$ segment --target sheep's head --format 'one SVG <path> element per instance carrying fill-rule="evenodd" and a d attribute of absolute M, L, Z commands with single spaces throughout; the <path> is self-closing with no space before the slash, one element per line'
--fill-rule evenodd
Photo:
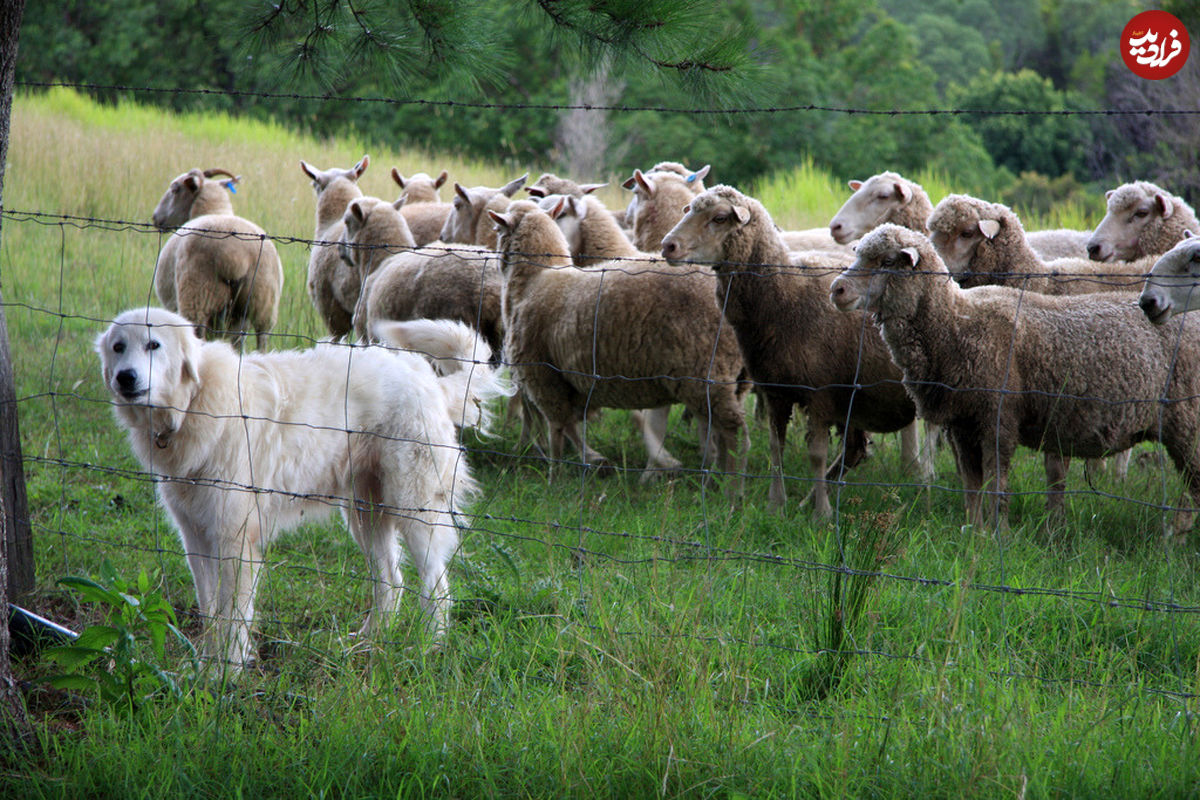
<path fill-rule="evenodd" d="M 393 203 L 374 197 L 355 198 L 349 203 L 343 216 L 343 230 L 338 245 L 338 253 L 343 262 L 352 267 L 370 267 L 364 270 L 368 275 L 375 265 L 387 255 L 401 248 L 415 246 L 406 222 L 398 211 L 407 201 L 402 197 Z"/>
<path fill-rule="evenodd" d="M 1141 243 L 1143 233 L 1172 216 L 1176 210 L 1174 197 L 1153 183 L 1141 181 L 1123 185 L 1106 193 L 1107 207 L 1106 214 L 1095 230 L 1087 245 L 1089 259 L 1100 262 L 1127 261 L 1134 260 L 1146 254 Z"/>
<path fill-rule="evenodd" d="M 579 184 L 569 179 L 559 177 L 551 173 L 543 173 L 533 185 L 524 188 L 532 197 L 544 198 L 554 195 L 566 195 L 578 198 L 591 193 L 608 184 L 600 183 Z"/>
<path fill-rule="evenodd" d="M 1184 231 L 1184 238 L 1154 263 L 1139 299 L 1139 305 L 1151 323 L 1161 325 L 1175 315 L 1200 309 L 1200 238 L 1189 231 Z"/>
<path fill-rule="evenodd" d="M 391 175 L 394 181 L 401 189 L 400 197 L 411 203 L 432 203 L 439 202 L 438 190 L 444 184 L 448 177 L 447 171 L 443 170 L 436 179 L 423 172 L 416 173 L 406 178 L 397 168 L 393 167 L 391 171 Z"/>
<path fill-rule="evenodd" d="M 970 281 L 978 250 L 983 242 L 995 240 L 1010 228 L 1017 227 L 1022 238 L 1024 234 L 1016 217 L 1007 207 L 964 195 L 952 194 L 943 199 L 935 208 L 928 222 L 930 240 L 952 275 L 965 286 Z"/>
<path fill-rule="evenodd" d="M 692 197 L 704 191 L 703 179 L 710 171 L 709 164 L 693 172 L 674 162 L 661 162 L 645 174 L 636 169 L 631 177 L 622 183 L 623 187 L 632 190 L 634 194 L 626 210 L 625 219 L 626 226 L 634 230 L 634 243 L 640 250 L 652 251 L 660 247 L 663 234 L 678 220 L 682 207 L 688 203 Z"/>
<path fill-rule="evenodd" d="M 919 290 L 918 282 L 913 279 L 916 275 L 931 273 L 948 277 L 942 264 L 925 236 L 898 225 L 885 223 L 863 237 L 856 248 L 856 261 L 831 283 L 830 299 L 843 312 L 858 310 L 878 311 L 893 286 L 913 286 Z"/>
<path fill-rule="evenodd" d="M 579 253 L 582 246 L 582 222 L 589 212 L 588 203 L 581 197 L 576 197 L 564 194 L 550 194 L 538 200 L 538 206 L 554 220 L 563 234 L 573 255 Z"/>
<path fill-rule="evenodd" d="M 312 182 L 314 190 L 319 197 L 330 185 L 341 179 L 356 183 L 369 165 L 369 155 L 364 155 L 361 160 L 349 169 L 335 168 L 321 170 L 302 160 L 300 162 L 301 170 Z"/>
<path fill-rule="evenodd" d="M 212 213 L 211 211 L 195 212 L 196 202 L 202 192 L 222 192 L 227 188 L 231 193 L 241 177 L 222 169 L 201 170 L 197 168 L 176 177 L 170 184 L 154 210 L 152 217 L 153 224 L 162 231 L 177 228 L 199 213 Z M 222 176 L 227 180 L 212 182 L 211 178 Z M 223 210 L 228 205 L 223 198 L 220 204 Z M 208 204 L 213 205 L 211 196 Z"/>
<path fill-rule="evenodd" d="M 507 277 L 513 266 L 519 263 L 554 266 L 570 263 L 569 249 L 565 238 L 551 216 L 560 213 L 568 198 L 560 198 L 550 213 L 544 212 L 535 202 L 524 200 L 512 202 L 503 213 L 490 209 L 485 212 L 493 225 L 496 236 L 496 248 L 502 255 L 502 270 Z"/>
<path fill-rule="evenodd" d="M 456 182 L 454 186 L 455 195 L 452 201 L 452 209 L 445 222 L 439 237 L 444 242 L 450 243 L 481 244 L 475 240 L 479 223 L 489 205 L 495 198 L 511 198 L 525 183 L 528 175 L 524 175 L 498 188 L 482 186 L 467 188 Z"/>
<path fill-rule="evenodd" d="M 853 193 L 830 221 L 830 234 L 840 244 L 846 244 L 865 235 L 879 225 L 892 220 L 897 211 L 910 203 L 915 195 L 913 183 L 894 172 L 884 172 L 868 178 L 865 182 L 854 180 L 848 181 Z"/>
<path fill-rule="evenodd" d="M 730 236 L 753 220 L 753 205 L 749 198 L 728 186 L 716 186 L 695 197 L 684 209 L 684 215 L 662 240 L 662 256 L 671 263 L 690 262 L 717 264 L 726 259 L 726 243 Z"/>

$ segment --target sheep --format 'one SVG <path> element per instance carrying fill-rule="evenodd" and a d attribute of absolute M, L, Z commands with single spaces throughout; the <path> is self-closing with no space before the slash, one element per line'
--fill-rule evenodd
<path fill-rule="evenodd" d="M 579 184 L 569 179 L 560 177 L 552 173 L 544 173 L 531 185 L 524 188 L 529 195 L 540 199 L 552 195 L 567 195 L 578 198 L 592 193 L 608 184 L 602 183 Z"/>
<path fill-rule="evenodd" d="M 631 179 L 634 193 L 632 225 L 633 234 L 632 241 L 637 249 L 646 252 L 656 251 L 660 248 L 662 239 L 683 215 L 682 209 L 698 194 L 697 187 L 703 187 L 702 181 L 709 171 L 708 165 L 685 177 L 672 170 L 660 170 L 661 164 L 647 174 L 635 169 Z"/>
<path fill-rule="evenodd" d="M 1059 229 L 1026 231 L 1026 239 L 1033 250 L 1041 259 L 1049 261 L 1064 258 L 1086 259 L 1088 257 L 1087 246 L 1093 233 L 1089 230 Z"/>
<path fill-rule="evenodd" d="M 861 238 L 880 224 L 890 222 L 924 233 L 933 206 L 927 193 L 921 185 L 894 172 L 886 171 L 870 177 L 865 181 L 851 180 L 848 184 L 853 192 L 830 221 L 829 230 L 832 237 L 837 243 L 844 245 Z"/>
<path fill-rule="evenodd" d="M 393 167 L 390 174 L 401 190 L 400 198 L 406 200 L 400 211 L 406 221 L 411 234 L 416 244 L 422 246 L 438 240 L 446 220 L 452 209 L 451 204 L 441 202 L 437 191 L 448 178 L 448 173 L 443 169 L 436 179 L 424 173 L 416 173 L 406 178 L 397 168 Z"/>
<path fill-rule="evenodd" d="M 369 157 L 365 154 L 360 161 L 349 169 L 333 168 L 322 171 L 302 160 L 300 164 L 302 172 L 311 179 L 316 195 L 315 232 L 308 267 L 308 289 L 311 300 L 329 331 L 335 337 L 345 336 L 353 330 L 353 313 L 358 301 L 360 286 L 357 272 L 339 257 L 338 246 L 343 230 L 343 214 L 350 201 L 363 195 L 356 183 L 369 165 Z"/>
<path fill-rule="evenodd" d="M 738 473 L 748 445 L 738 388 L 743 365 L 735 340 L 722 327 L 722 318 L 712 301 L 713 277 L 696 270 L 629 269 L 623 264 L 580 269 L 572 265 L 565 237 L 550 217 L 531 201 L 516 201 L 503 213 L 488 211 L 497 228 L 503 275 L 504 351 L 518 383 L 549 423 L 551 458 L 561 457 L 564 436 L 577 447 L 585 463 L 602 468 L 610 462 L 587 445 L 577 428 L 588 408 L 646 408 L 682 403 L 716 435 L 719 469 Z M 726 485 L 731 496 L 740 495 L 740 478 Z"/>
<path fill-rule="evenodd" d="M 887 223 L 860 240 L 856 261 L 832 283 L 831 299 L 842 312 L 869 311 L 875 319 L 921 415 L 943 426 L 953 447 L 964 486 L 968 522 L 984 525 L 983 492 L 995 492 L 991 518 L 1001 528 L 1007 527 L 1008 464 L 1018 444 L 1046 452 L 1051 514 L 1062 510 L 1065 471 L 1050 472 L 1052 461 L 1065 467 L 1069 456 L 1098 457 L 1128 449 L 1143 440 L 1161 440 L 1186 482 L 1193 507 L 1200 506 L 1200 330 L 1171 323 L 1157 328 L 1146 324 L 1128 294 L 1108 293 L 1063 297 L 992 286 L 965 289 L 956 284 L 928 237 Z M 1168 533 L 1185 534 L 1195 516 L 1191 508 L 1178 511 Z"/>
<path fill-rule="evenodd" d="M 1099 267 L 1094 261 L 1068 258 L 1045 262 L 1032 250 L 1018 216 L 1007 206 L 960 194 L 951 194 L 938 203 L 928 221 L 931 241 L 951 273 L 964 288 L 983 285 L 1013 286 L 1044 294 L 1079 294 L 1139 288 L 1151 264 L 1147 261 Z"/>
<path fill-rule="evenodd" d="M 845 466 L 853 466 L 862 453 L 861 431 L 891 432 L 905 429 L 905 463 L 913 462 L 915 407 L 901 384 L 901 374 L 866 316 L 837 315 L 828 303 L 829 283 L 851 259 L 836 253 L 790 254 L 763 204 L 729 186 L 718 185 L 693 198 L 685 215 L 663 240 L 661 253 L 668 261 L 712 264 L 718 276 L 717 302 L 735 332 L 750 376 L 766 397 L 770 422 L 770 454 L 773 477 L 769 493 L 770 504 L 781 509 L 786 502 L 782 456 L 793 405 L 804 407 L 808 420 L 808 455 L 815 481 L 812 494 L 816 517 L 825 518 L 832 514 L 826 482 L 830 427 L 848 423 Z"/>
<path fill-rule="evenodd" d="M 1174 316 L 1200 308 L 1200 294 L 1195 290 L 1200 282 L 1200 237 L 1190 231 L 1185 230 L 1181 241 L 1157 260 L 1152 269 L 1139 298 L 1139 305 L 1150 322 L 1160 326 Z"/>
<path fill-rule="evenodd" d="M 240 179 L 224 169 L 191 170 L 173 179 L 152 214 L 153 223 L 161 230 L 176 229 L 160 251 L 155 268 L 155 290 L 162 305 L 209 331 L 229 329 L 239 344 L 249 326 L 255 330 L 257 348 L 264 348 L 267 335 L 277 321 L 279 301 L 284 279 L 282 264 L 273 242 L 258 225 L 234 214 L 229 194 Z M 212 180 L 217 176 L 226 176 L 228 180 Z"/>
<path fill-rule="evenodd" d="M 468 189 L 456 182 L 454 186 L 455 194 L 452 211 L 447 218 L 439 237 L 442 242 L 478 245 L 491 250 L 495 250 L 496 232 L 486 212 L 490 210 L 503 211 L 508 205 L 512 197 L 524 184 L 527 178 L 527 173 L 497 189 L 481 186 Z"/>
<path fill-rule="evenodd" d="M 378 320 L 453 319 L 469 325 L 481 335 L 495 355 L 500 353 L 502 341 L 500 302 L 501 279 L 497 254 L 471 246 L 439 246 L 415 248 L 400 207 L 377 198 L 365 197 L 353 200 L 345 210 L 341 254 L 355 265 L 362 282 L 361 298 L 353 320 L 357 337 L 365 339 Z"/>
<path fill-rule="evenodd" d="M 1105 216 L 1095 230 L 1087 245 L 1088 258 L 1100 262 L 1131 261 L 1144 257 L 1164 254 L 1183 238 L 1184 230 L 1200 234 L 1200 227 L 1193 209 L 1182 199 L 1149 182 L 1139 181 L 1125 184 L 1106 193 L 1107 209 Z"/>

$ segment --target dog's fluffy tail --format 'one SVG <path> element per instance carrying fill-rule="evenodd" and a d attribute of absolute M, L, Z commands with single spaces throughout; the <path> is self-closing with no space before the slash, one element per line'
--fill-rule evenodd
<path fill-rule="evenodd" d="M 515 394 L 515 390 L 501 374 L 489 364 L 492 356 L 490 347 L 471 327 L 459 321 L 419 319 L 407 321 L 380 320 L 373 326 L 373 334 L 380 341 L 391 346 L 419 353 L 429 360 L 440 377 L 438 382 L 447 399 L 451 416 L 457 426 L 474 428 L 486 435 L 492 416 L 488 401 Z"/>

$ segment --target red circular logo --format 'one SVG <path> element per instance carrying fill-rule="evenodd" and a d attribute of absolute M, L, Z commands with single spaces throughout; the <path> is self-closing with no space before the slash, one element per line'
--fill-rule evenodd
<path fill-rule="evenodd" d="M 1187 60 L 1190 48 L 1190 40 L 1187 32 L 1178 18 L 1167 12 L 1159 10 L 1150 10 L 1138 14 L 1127 23 L 1121 35 L 1120 46 L 1122 58 L 1130 70 L 1140 77 L 1151 80 L 1159 80 L 1170 77 L 1181 69 Z"/>

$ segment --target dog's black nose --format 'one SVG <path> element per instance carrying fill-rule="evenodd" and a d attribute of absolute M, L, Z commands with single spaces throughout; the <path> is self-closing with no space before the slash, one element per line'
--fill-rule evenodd
<path fill-rule="evenodd" d="M 119 371 L 116 375 L 116 381 L 119 388 L 123 390 L 130 390 L 136 388 L 137 382 L 137 372 L 133 369 L 126 369 Z"/>

